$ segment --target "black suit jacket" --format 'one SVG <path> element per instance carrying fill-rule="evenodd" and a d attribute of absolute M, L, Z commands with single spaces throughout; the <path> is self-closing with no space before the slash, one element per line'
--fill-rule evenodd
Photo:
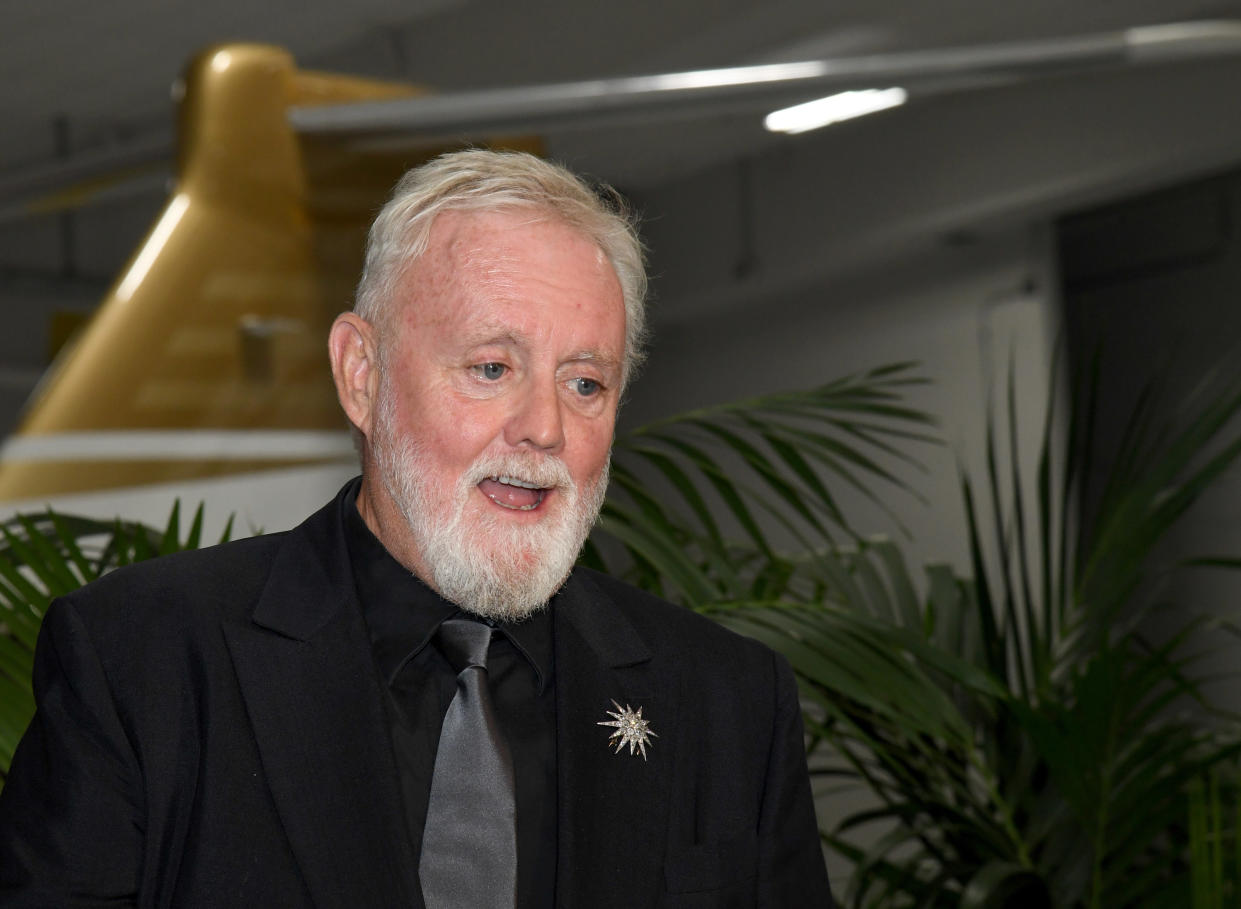
<path fill-rule="evenodd" d="M 289 907 L 422 907 L 377 676 L 338 521 L 330 505 L 291 531 L 123 568 L 55 603 L 45 619 L 36 659 L 37 714 L 19 748 L 0 800 L 0 906 Z M 554 602 L 558 779 L 558 907 L 817 907 L 831 905 L 806 775 L 799 708 L 792 674 L 784 658 L 705 619 L 596 573 L 577 570 Z M 609 727 L 599 726 L 614 701 L 642 710 L 656 734 L 646 759 L 608 748 Z"/>

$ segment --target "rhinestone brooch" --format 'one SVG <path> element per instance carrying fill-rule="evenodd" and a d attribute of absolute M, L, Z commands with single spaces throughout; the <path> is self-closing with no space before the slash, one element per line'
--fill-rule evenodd
<path fill-rule="evenodd" d="M 645 761 L 647 758 L 646 749 L 652 737 L 659 737 L 650 728 L 649 721 L 643 718 L 641 706 L 635 711 L 627 704 L 622 708 L 614 699 L 612 703 L 616 710 L 606 712 L 613 720 L 601 721 L 596 725 L 615 727 L 609 738 L 609 744 L 615 746 L 614 753 L 619 753 L 624 746 L 628 744 L 630 756 L 639 752 Z"/>

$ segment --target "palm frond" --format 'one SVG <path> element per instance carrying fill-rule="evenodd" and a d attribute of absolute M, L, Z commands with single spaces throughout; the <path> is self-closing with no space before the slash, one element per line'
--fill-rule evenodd
<path fill-rule="evenodd" d="M 1142 599 L 1155 546 L 1202 493 L 1241 456 L 1241 391 L 1217 388 L 1181 410 L 1175 425 L 1155 425 L 1142 394 L 1116 466 L 1102 489 L 1092 490 L 1086 465 L 1097 452 L 1097 377 L 1064 396 L 1052 387 L 1035 456 L 1023 463 L 1014 374 L 988 427 L 978 475 L 960 477 L 972 576 L 963 578 L 940 564 L 915 577 L 892 540 L 866 538 L 846 515 L 841 489 L 883 501 L 910 492 L 908 461 L 934 421 L 912 411 L 896 396 L 909 388 L 907 365 L 843 380 L 802 395 L 769 396 L 672 418 L 618 440 L 615 457 L 625 477 L 617 496 L 629 495 L 624 556 L 653 575 L 657 588 L 786 654 L 799 675 L 810 739 L 823 775 L 862 782 L 877 803 L 827 827 L 827 841 L 858 864 L 849 905 L 938 905 L 1001 905 L 1018 893 L 1067 907 L 1175 905 L 1188 880 L 1184 790 L 1190 781 L 1237 752 L 1238 740 L 1205 722 L 1202 665 L 1190 651 L 1195 622 L 1155 647 L 1132 634 L 1154 605 Z M 868 847 L 852 845 L 851 834 L 881 822 L 890 828 Z M 641 552 L 656 542 L 680 545 L 674 560 Z M 1212 568 L 1241 568 L 1241 559 L 1213 555 Z M 1185 702 L 1201 705 L 1196 716 L 1182 716 Z M 1077 521 L 1083 503 L 1093 508 L 1087 522 Z"/>
<path fill-rule="evenodd" d="M 35 710 L 31 680 L 35 647 L 42 618 L 52 600 L 79 587 L 118 566 L 162 554 L 196 547 L 200 544 L 203 508 L 200 504 L 185 538 L 180 533 L 180 502 L 176 502 L 163 531 L 132 522 L 118 520 L 110 522 L 59 514 L 53 511 L 19 515 L 0 527 L 0 778 L 2 782 L 18 742 Z M 221 541 L 228 538 L 231 522 Z"/>
<path fill-rule="evenodd" d="M 927 381 L 905 362 L 840 379 L 814 389 L 766 395 L 692 411 L 642 426 L 616 439 L 613 455 L 613 487 L 589 557 L 595 563 L 695 609 L 720 601 L 811 592 L 815 586 L 798 575 L 799 553 L 816 552 L 842 541 L 860 540 L 835 491 L 843 486 L 898 519 L 880 488 L 917 498 L 917 491 L 904 476 L 910 466 L 921 467 L 909 446 L 936 444 L 929 415 L 903 403 L 902 394 Z M 654 554 L 651 550 L 673 544 L 681 550 L 676 556 Z"/>

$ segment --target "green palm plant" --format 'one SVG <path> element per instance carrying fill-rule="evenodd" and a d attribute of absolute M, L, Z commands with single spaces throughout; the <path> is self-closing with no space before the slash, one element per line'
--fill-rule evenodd
<path fill-rule="evenodd" d="M 759 396 L 679 414 L 618 435 L 614 447 L 611 490 L 595 538 L 583 554 L 584 562 L 628 577 L 632 582 L 692 608 L 710 608 L 719 603 L 740 600 L 818 602 L 828 581 L 817 554 L 860 539 L 839 500 L 842 490 L 863 498 L 900 524 L 890 494 L 919 495 L 905 474 L 924 469 L 909 448 L 937 444 L 931 416 L 903 402 L 909 389 L 926 383 L 907 362 L 843 378 L 809 390 Z M 611 558 L 595 543 L 609 540 Z"/>
<path fill-rule="evenodd" d="M 1224 909 L 1241 901 L 1241 790 L 1238 786 L 1237 766 L 1218 765 L 1189 785 L 1189 828 L 1191 855 L 1192 909 Z"/>
<path fill-rule="evenodd" d="M 117 520 L 109 522 L 48 512 L 18 516 L 0 528 L 0 782 L 9 766 L 18 741 L 34 712 L 31 675 L 38 630 L 47 607 L 54 598 L 69 592 L 119 566 L 176 551 L 200 547 L 203 511 L 200 505 L 191 520 L 185 536 L 181 536 L 180 504 L 175 502 L 163 532 L 135 522 Z M 221 542 L 231 535 L 231 519 L 226 525 Z"/>
<path fill-rule="evenodd" d="M 1189 894 L 1185 786 L 1238 752 L 1235 717 L 1224 723 L 1204 700 L 1196 633 L 1208 620 L 1194 617 L 1160 643 L 1142 637 L 1143 620 L 1159 602 L 1149 596 L 1153 549 L 1184 512 L 1241 454 L 1235 423 L 1241 393 L 1211 388 L 1180 408 L 1175 425 L 1152 426 L 1140 406 L 1103 490 L 1090 490 L 1083 459 L 1095 446 L 1092 383 L 1068 410 L 1066 442 L 1058 446 L 1057 412 L 1050 408 L 1034 470 L 1019 462 L 1014 384 L 1010 378 L 1006 417 L 989 422 L 982 479 L 961 479 L 973 575 L 962 579 L 940 565 L 916 579 L 893 542 L 859 540 L 838 520 L 832 536 L 806 513 L 839 516 L 772 436 L 768 407 L 797 411 L 796 396 L 753 400 L 743 412 L 727 406 L 662 423 L 658 435 L 671 464 L 660 466 L 680 497 L 652 498 L 644 481 L 620 484 L 632 501 L 612 508 L 601 528 L 610 533 L 622 521 L 620 565 L 627 559 L 634 578 L 788 654 L 802 682 L 813 760 L 826 780 L 861 782 L 875 803 L 824 829 L 825 841 L 857 863 L 844 901 L 855 906 L 1181 906 Z M 821 397 L 818 412 L 823 430 L 842 431 L 864 449 L 845 463 L 864 466 L 865 479 L 902 484 L 864 455 L 925 422 L 885 397 L 908 375 L 899 367 L 828 387 L 868 389 L 849 403 L 868 426 L 862 433 Z M 731 475 L 726 459 L 762 481 L 752 495 L 726 496 L 717 511 L 734 517 L 747 536 L 725 543 L 688 488 L 695 477 L 703 490 Z M 762 523 L 755 506 L 784 505 L 776 524 L 794 532 L 796 551 L 776 550 L 753 527 Z M 706 434 L 718 440 L 716 450 L 685 449 L 679 440 Z M 862 846 L 853 834 L 876 824 L 884 830 Z M 662 540 L 658 558 L 631 541 Z M 803 451 L 826 449 L 829 441 L 798 439 Z M 1095 503 L 1085 521 L 1078 521 L 1078 502 Z"/>

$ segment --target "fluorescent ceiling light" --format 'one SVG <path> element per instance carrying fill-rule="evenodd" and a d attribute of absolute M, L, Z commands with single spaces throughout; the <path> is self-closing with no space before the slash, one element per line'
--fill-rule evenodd
<path fill-rule="evenodd" d="M 897 106 L 904 103 L 907 97 L 906 91 L 898 87 L 884 89 L 872 89 L 847 91 L 772 112 L 765 117 L 764 126 L 769 131 L 793 134 L 819 128 L 830 124 Z"/>
<path fill-rule="evenodd" d="M 800 62 L 759 65 L 691 71 L 644 77 L 635 77 L 634 81 L 646 87 L 661 90 L 696 89 L 735 85 L 745 85 L 799 79 L 808 79 L 825 75 L 828 71 L 828 65 L 821 61 Z"/>

